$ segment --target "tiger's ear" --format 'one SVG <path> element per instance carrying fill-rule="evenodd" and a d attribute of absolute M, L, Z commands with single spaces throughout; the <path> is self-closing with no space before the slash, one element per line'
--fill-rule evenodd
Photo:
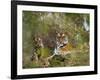
<path fill-rule="evenodd" d="M 63 33 L 62 36 L 63 37 L 66 35 Z"/>
<path fill-rule="evenodd" d="M 57 33 L 57 37 L 60 37 L 60 33 Z"/>

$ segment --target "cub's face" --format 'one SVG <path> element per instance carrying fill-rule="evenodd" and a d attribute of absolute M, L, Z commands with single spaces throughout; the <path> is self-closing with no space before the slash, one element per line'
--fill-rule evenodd
<path fill-rule="evenodd" d="M 34 41 L 35 45 L 39 47 L 43 47 L 43 45 L 42 38 L 38 36 L 35 36 Z"/>

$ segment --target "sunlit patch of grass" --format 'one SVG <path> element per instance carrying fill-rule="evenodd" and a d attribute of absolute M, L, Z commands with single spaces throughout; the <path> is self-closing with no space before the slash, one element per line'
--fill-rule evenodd
<path fill-rule="evenodd" d="M 37 53 L 41 58 L 45 58 L 50 56 L 51 54 L 50 53 L 50 49 L 45 47 L 46 48 L 41 48 L 37 50 Z"/>

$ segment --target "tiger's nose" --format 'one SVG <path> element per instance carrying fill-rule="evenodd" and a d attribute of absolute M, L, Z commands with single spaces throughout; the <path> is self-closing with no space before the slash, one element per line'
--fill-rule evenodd
<path fill-rule="evenodd" d="M 63 40 L 62 39 L 58 40 L 61 42 L 59 43 L 63 43 Z"/>

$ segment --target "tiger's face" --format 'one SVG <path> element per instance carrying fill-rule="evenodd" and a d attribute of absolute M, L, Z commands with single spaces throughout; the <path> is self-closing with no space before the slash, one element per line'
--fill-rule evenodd
<path fill-rule="evenodd" d="M 57 33 L 57 38 L 56 36 L 57 44 L 58 46 L 62 46 L 67 44 L 68 42 L 68 38 L 66 34 L 64 33 Z"/>
<path fill-rule="evenodd" d="M 56 40 L 56 48 L 54 50 L 54 54 L 57 55 L 66 55 L 66 53 L 68 50 L 68 38 L 67 34 L 63 33 L 57 33 Z"/>

